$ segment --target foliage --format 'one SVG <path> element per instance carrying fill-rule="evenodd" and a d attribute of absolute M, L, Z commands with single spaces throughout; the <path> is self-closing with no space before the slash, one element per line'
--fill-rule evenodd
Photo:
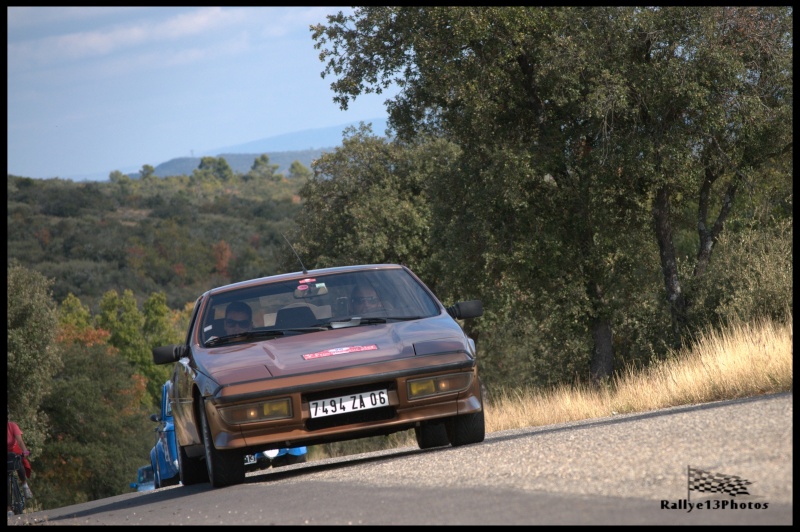
<path fill-rule="evenodd" d="M 294 161 L 290 166 L 288 171 L 288 175 L 289 179 L 296 180 L 301 180 L 303 181 L 311 179 L 313 176 L 309 168 L 305 166 L 298 161 Z"/>
<path fill-rule="evenodd" d="M 82 332 L 92 326 L 92 318 L 90 310 L 86 306 L 81 303 L 80 299 L 70 293 L 67 297 L 61 304 L 59 314 L 59 326 L 63 329 L 68 328 L 76 332 Z"/>
<path fill-rule="evenodd" d="M 761 225 L 751 224 L 736 232 L 726 232 L 717 243 L 720 252 L 716 261 L 710 265 L 708 274 L 692 285 L 694 305 L 690 310 L 694 315 L 694 321 L 707 323 L 711 326 L 720 327 L 732 322 L 750 322 L 757 318 L 764 317 L 777 321 L 793 311 L 793 228 L 790 220 L 784 220 L 774 225 Z"/>
<path fill-rule="evenodd" d="M 263 153 L 229 153 L 219 154 L 218 157 L 224 158 L 235 173 L 246 174 L 252 169 L 255 160 L 267 156 L 272 164 L 277 164 L 276 175 L 285 172 L 295 162 L 308 168 L 314 160 L 328 149 L 309 149 L 305 150 L 278 152 L 274 152 L 268 155 Z M 157 165 L 154 169 L 154 177 L 190 176 L 200 163 L 203 157 L 179 157 Z M 139 178 L 144 177 L 144 169 L 149 165 L 145 165 L 139 174 Z M 132 173 L 131 177 L 135 179 L 137 175 Z"/>
<path fill-rule="evenodd" d="M 400 145 L 372 135 L 369 126 L 362 125 L 359 131 L 350 128 L 341 147 L 317 160 L 314 165 L 316 176 L 299 191 L 304 204 L 296 219 L 297 230 L 292 242 L 309 268 L 335 266 L 357 263 L 404 263 L 424 278 L 429 277 L 429 249 L 430 207 L 424 190 L 426 182 L 434 172 L 440 171 L 452 148 L 441 142 L 411 146 Z"/>
<path fill-rule="evenodd" d="M 111 332 L 108 343 L 117 349 L 121 357 L 129 362 L 137 373 L 142 377 L 146 387 L 146 392 L 142 397 L 143 405 L 154 408 L 160 404 L 162 385 L 169 376 L 170 370 L 169 366 L 160 366 L 153 364 L 151 348 L 181 341 L 181 334 L 169 325 L 169 309 L 166 305 L 166 296 L 162 293 L 152 294 L 144 303 L 144 313 L 140 311 L 132 291 L 126 289 L 121 297 L 114 291 L 106 292 L 100 304 L 101 311 L 95 318 L 97 327 Z"/>
<path fill-rule="evenodd" d="M 203 157 L 198 168 L 192 173 L 192 182 L 197 183 L 207 181 L 216 181 L 227 182 L 233 180 L 233 172 L 226 160 L 221 157 L 217 158 L 213 157 Z"/>
<path fill-rule="evenodd" d="M 293 216 L 301 207 L 297 192 L 311 172 L 300 163 L 292 165 L 291 178 L 276 173 L 264 154 L 248 175 L 228 174 L 222 161 L 210 157 L 203 169 L 201 183 L 196 186 L 188 176 L 155 177 L 142 167 L 147 179 L 130 179 L 125 175 L 106 182 L 85 184 L 57 179 L 35 180 L 13 176 L 8 177 L 8 223 L 7 240 L 9 257 L 53 280 L 53 296 L 62 302 L 70 292 L 96 312 L 101 298 L 109 290 L 131 289 L 141 303 L 146 294 L 163 291 L 171 308 L 180 308 L 208 288 L 233 281 L 277 272 L 282 254 L 291 253 L 281 235 L 289 228 Z M 227 272 L 219 272 L 211 249 L 224 242 L 230 249 Z"/>
<path fill-rule="evenodd" d="M 616 358 L 647 353 L 640 339 L 654 340 L 650 354 L 663 357 L 663 320 L 653 311 L 670 312 L 673 340 L 703 324 L 689 322 L 682 285 L 704 275 L 713 250 L 744 181 L 754 188 L 764 172 L 786 181 L 791 151 L 791 8 L 626 7 L 357 7 L 349 17 L 339 13 L 313 28 L 325 74 L 336 75 L 334 99 L 344 110 L 356 96 L 384 90 L 394 80 L 403 90 L 386 104 L 398 139 L 407 142 L 427 132 L 447 139 L 462 149 L 457 171 L 436 177 L 427 185 L 432 210 L 430 247 L 443 278 L 442 285 L 460 293 L 477 292 L 492 312 L 476 327 L 484 342 L 495 331 L 518 331 L 520 318 L 536 323 L 501 343 L 511 355 L 504 365 L 533 382 L 548 380 L 544 350 L 529 351 L 568 330 L 578 335 L 555 351 L 560 366 L 598 377 L 608 376 Z M 679 276 L 673 236 L 694 227 L 694 268 L 687 279 Z M 554 300 L 564 285 L 576 297 L 557 307 L 557 324 L 551 320 Z M 652 304 L 660 272 L 663 305 Z M 694 210 L 691 219 L 674 215 Z"/>
<path fill-rule="evenodd" d="M 57 309 L 50 292 L 52 280 L 47 279 L 37 272 L 12 261 L 7 271 L 7 402 L 9 415 L 21 428 L 32 459 L 40 454 L 44 445 L 49 421 L 47 413 L 41 409 L 43 399 L 53 387 L 53 377 L 62 367 L 62 353 L 56 341 L 58 332 Z"/>
<path fill-rule="evenodd" d="M 244 177 L 248 179 L 257 179 L 273 181 L 279 181 L 282 176 L 276 172 L 279 166 L 279 165 L 270 163 L 268 155 L 264 154 L 255 159 L 249 172 Z"/>
<path fill-rule="evenodd" d="M 134 480 L 137 468 L 145 462 L 154 439 L 148 411 L 141 404 L 146 392 L 144 379 L 134 373 L 134 368 L 106 343 L 108 332 L 90 327 L 81 331 L 66 332 L 62 338 L 65 365 L 52 382 L 52 391 L 44 400 L 42 408 L 52 422 L 51 434 L 35 466 L 36 503 L 47 509 L 85 502 L 130 492 L 129 483 Z"/>

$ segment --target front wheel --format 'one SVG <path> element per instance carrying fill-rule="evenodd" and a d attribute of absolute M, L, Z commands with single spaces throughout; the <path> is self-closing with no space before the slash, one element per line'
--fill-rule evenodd
<path fill-rule="evenodd" d="M 485 424 L 484 409 L 479 412 L 470 414 L 457 415 L 450 419 L 447 425 L 447 433 L 449 441 L 453 447 L 482 442 L 485 438 Z"/>
<path fill-rule="evenodd" d="M 245 479 L 245 473 L 244 456 L 241 452 L 236 450 L 226 451 L 217 450 L 214 445 L 204 404 L 201 409 L 201 414 L 203 437 L 205 452 L 206 463 L 209 479 L 213 487 L 223 487 L 243 483 Z"/>
<path fill-rule="evenodd" d="M 179 476 L 181 483 L 185 486 L 207 482 L 209 481 L 207 470 L 202 460 L 202 456 L 195 458 L 190 458 L 183 447 L 178 445 Z"/>
<path fill-rule="evenodd" d="M 445 446 L 450 444 L 444 422 L 423 422 L 418 426 L 414 427 L 416 440 L 420 449 L 426 449 Z"/>
<path fill-rule="evenodd" d="M 481 381 L 481 391 L 480 395 L 481 407 L 481 411 L 474 413 L 457 415 L 449 420 L 446 426 L 448 439 L 453 447 L 483 442 L 485 438 L 485 387 Z"/>

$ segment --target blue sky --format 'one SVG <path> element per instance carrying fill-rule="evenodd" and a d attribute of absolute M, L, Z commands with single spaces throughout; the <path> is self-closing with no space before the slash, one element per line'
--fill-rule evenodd
<path fill-rule="evenodd" d="M 7 169 L 10 174 L 38 178 L 77 178 L 89 174 L 136 171 L 146 164 L 154 166 L 176 157 L 198 156 L 204 152 L 289 133 L 387 117 L 384 101 L 394 93 L 361 95 L 344 112 L 333 102 L 332 77 L 321 78 L 322 66 L 308 26 L 327 22 L 326 15 L 340 11 L 351 13 L 351 7 L 304 7 L 7 7 L 8 20 L 8 150 Z"/>

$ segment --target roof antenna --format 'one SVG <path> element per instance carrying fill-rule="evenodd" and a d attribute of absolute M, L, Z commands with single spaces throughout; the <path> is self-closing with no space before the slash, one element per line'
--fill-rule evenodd
<path fill-rule="evenodd" d="M 289 241 L 285 234 L 281 233 L 287 243 L 290 247 L 300 263 L 300 264 L 302 268 L 303 274 L 307 275 L 309 273 L 308 272 L 301 259 L 299 255 L 295 250 L 291 243 Z"/>

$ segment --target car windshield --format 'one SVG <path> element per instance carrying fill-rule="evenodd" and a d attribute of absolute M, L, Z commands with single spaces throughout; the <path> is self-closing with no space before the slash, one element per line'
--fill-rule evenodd
<path fill-rule="evenodd" d="M 439 314 L 439 307 L 426 289 L 403 268 L 395 268 L 309 276 L 298 280 L 280 281 L 219 293 L 209 299 L 199 319 L 202 326 L 201 342 L 210 346 L 225 338 L 238 337 L 245 339 L 260 338 L 267 339 L 292 334 L 397 320 L 409 320 L 429 317 Z"/>
<path fill-rule="evenodd" d="M 139 468 L 139 483 L 143 483 L 152 482 L 154 479 L 154 473 L 152 467 L 148 466 L 149 467 Z"/>

